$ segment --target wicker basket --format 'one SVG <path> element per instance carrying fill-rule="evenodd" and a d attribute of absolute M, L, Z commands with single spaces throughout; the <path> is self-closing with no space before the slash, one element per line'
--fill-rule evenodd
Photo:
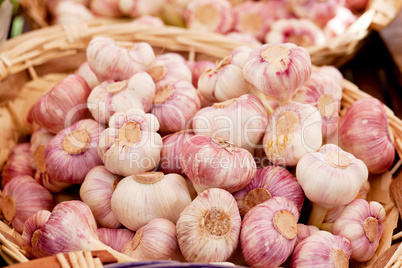
<path fill-rule="evenodd" d="M 238 44 L 216 34 L 207 34 L 175 27 L 159 28 L 149 28 L 139 27 L 128 23 L 120 24 L 106 24 L 94 22 L 85 25 L 53 26 L 33 31 L 8 41 L 3 50 L 0 50 L 0 120 L 2 124 L 2 130 L 0 134 L 0 171 L 5 161 L 10 148 L 16 144 L 18 140 L 30 134 L 31 130 L 26 122 L 26 117 L 31 106 L 38 98 L 69 73 L 73 72 L 85 59 L 85 50 L 92 37 L 101 35 L 108 36 L 120 41 L 145 41 L 153 46 L 157 54 L 168 51 L 180 52 L 187 57 L 194 60 L 207 59 L 216 60 L 222 58 L 231 52 Z M 400 166 L 402 161 L 399 161 L 392 170 L 383 174 L 369 177 L 371 188 L 369 195 L 369 200 L 376 200 L 384 205 L 387 215 L 384 225 L 384 233 L 375 256 L 367 263 L 359 263 L 358 267 L 368 267 L 392 245 L 392 236 L 397 224 L 400 213 L 391 200 L 389 193 L 389 186 L 392 180 L 392 176 Z M 27 262 L 19 245 L 22 236 L 0 221 L 0 254 L 8 263 Z M 398 155 L 402 159 L 402 121 L 394 115 L 392 111 L 386 107 L 391 133 Z M 360 90 L 353 84 L 345 80 L 344 85 L 341 116 L 350 105 L 358 99 L 369 95 Z M 34 260 L 29 263 L 34 267 Z M 81 256 L 82 252 L 77 254 Z"/>

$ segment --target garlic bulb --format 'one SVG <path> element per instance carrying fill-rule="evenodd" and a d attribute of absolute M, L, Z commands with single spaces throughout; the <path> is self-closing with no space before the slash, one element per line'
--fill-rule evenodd
<path fill-rule="evenodd" d="M 294 268 L 301 267 L 349 267 L 349 261 L 352 250 L 350 242 L 345 238 L 341 236 L 335 235 L 325 231 L 319 231 L 314 234 L 301 241 L 296 247 L 291 259 L 290 267 Z"/>
<path fill-rule="evenodd" d="M 55 137 L 56 136 L 52 133 L 48 132 L 45 128 L 40 128 L 34 132 L 31 136 L 30 141 L 29 151 L 30 155 L 31 166 L 37 171 L 45 172 L 44 152 L 45 148 L 49 141 Z"/>
<path fill-rule="evenodd" d="M 192 83 L 195 88 L 197 88 L 199 79 L 201 76 L 206 70 L 215 68 L 216 64 L 208 60 L 201 60 L 199 61 L 188 61 L 187 64 L 192 74 Z"/>
<path fill-rule="evenodd" d="M 146 112 L 150 112 L 152 107 L 152 101 L 155 95 L 155 85 L 151 77 L 145 72 L 138 72 L 126 80 L 116 82 L 112 80 L 106 81 L 95 87 L 90 94 L 87 101 L 88 108 L 95 120 L 103 124 L 107 124 L 111 116 L 117 112 L 124 112 L 130 109 L 135 108 L 141 109 Z"/>
<path fill-rule="evenodd" d="M 180 252 L 176 236 L 176 225 L 165 219 L 157 218 L 150 221 L 149 223 L 137 230 L 133 239 L 125 244 L 122 249 L 122 253 L 141 261 L 142 260 L 180 260 L 181 253 Z"/>
<path fill-rule="evenodd" d="M 341 214 L 334 223 L 333 228 L 333 234 L 342 236 L 346 238 L 351 242 L 352 250 L 351 258 L 357 261 L 363 262 L 370 260 L 374 254 L 378 246 L 384 229 L 383 222 L 385 219 L 385 210 L 379 202 L 371 201 L 370 203 L 363 199 L 356 199 L 346 206 Z"/>
<path fill-rule="evenodd" d="M 63 129 L 70 126 L 80 120 L 85 118 L 87 114 L 86 102 L 91 90 L 84 79 L 78 75 L 70 75 L 58 83 L 47 93 L 40 98 L 30 110 L 30 116 L 32 116 L 33 121 L 50 132 L 56 134 Z"/>
<path fill-rule="evenodd" d="M 146 71 L 151 65 L 155 59 L 155 55 L 153 49 L 148 43 L 142 42 L 135 43 L 125 42 L 116 43 L 113 39 L 106 37 L 96 37 L 92 39 L 87 48 L 86 55 L 89 66 L 96 75 L 100 82 L 108 80 L 116 80 L 121 81 L 130 78 L 135 73 L 139 71 Z"/>
<path fill-rule="evenodd" d="M 123 176 L 127 176 L 144 172 L 154 169 L 158 164 L 160 157 L 160 152 L 163 144 L 160 135 L 156 132 L 159 128 L 159 121 L 151 114 L 145 114 L 142 110 L 136 109 L 131 109 L 126 112 L 119 112 L 114 114 L 109 121 L 109 128 L 102 132 L 99 140 L 98 153 L 106 168 L 112 173 Z"/>
<path fill-rule="evenodd" d="M 51 212 L 47 210 L 40 210 L 25 221 L 24 228 L 22 234 L 22 247 L 27 253 L 31 257 L 38 257 L 42 256 L 41 250 L 37 245 L 38 237 L 41 228 L 45 225 L 49 218 L 51 214 Z"/>
<path fill-rule="evenodd" d="M 124 245 L 130 241 L 134 238 L 135 232 L 132 231 L 127 229 L 117 229 L 99 228 L 97 231 L 98 236 L 100 241 L 106 245 L 117 251 L 121 252 Z"/>
<path fill-rule="evenodd" d="M 310 78 L 297 92 L 293 97 L 292 100 L 298 102 L 312 105 L 318 109 L 320 113 L 322 121 L 322 134 L 324 139 L 326 139 L 332 135 L 338 128 L 340 105 L 342 94 L 342 88 L 332 79 L 330 77 L 319 72 L 313 72 Z"/>
<path fill-rule="evenodd" d="M 241 46 L 234 49 L 231 53 L 218 63 L 215 68 L 206 70 L 199 79 L 198 84 L 198 89 L 204 97 L 212 101 L 225 101 L 230 99 L 239 97 L 249 92 L 251 87 L 249 83 L 244 78 L 242 74 L 244 70 L 242 70 L 245 61 L 250 54 L 251 48 L 245 46 Z"/>
<path fill-rule="evenodd" d="M 321 27 L 326 25 L 327 22 L 336 15 L 337 9 L 344 5 L 344 0 L 327 0 L 323 1 L 319 0 L 289 0 L 288 4 L 290 8 L 297 17 L 309 19 Z"/>
<path fill-rule="evenodd" d="M 299 183 L 303 189 L 306 196 L 313 204 L 313 210 L 310 215 L 309 223 L 319 227 L 324 219 L 327 210 L 332 208 L 350 203 L 357 195 L 360 189 L 367 180 L 368 176 L 368 171 L 366 165 L 360 160 L 351 154 L 345 151 L 333 144 L 326 144 L 320 148 L 318 152 L 304 155 L 299 161 L 296 168 L 296 176 Z"/>
<path fill-rule="evenodd" d="M 326 38 L 323 31 L 315 24 L 311 20 L 305 19 L 298 19 L 291 18 L 287 19 L 281 19 L 274 22 L 271 27 L 270 31 L 266 34 L 265 39 L 265 43 L 293 43 L 299 46 L 305 47 L 317 45 L 322 45 L 326 43 Z"/>
<path fill-rule="evenodd" d="M 355 22 L 357 18 L 356 17 L 351 11 L 351 10 L 345 7 L 339 7 L 337 10 L 335 17 L 334 17 L 330 20 L 329 20 L 324 29 L 325 34 L 328 39 L 336 37 L 342 35 L 347 29 L 351 24 Z"/>
<path fill-rule="evenodd" d="M 320 230 L 320 229 L 313 225 L 306 225 L 298 223 L 297 226 L 298 232 L 296 238 L 296 246 L 304 239 L 312 235 Z"/>
<path fill-rule="evenodd" d="M 25 175 L 33 177 L 35 173 L 34 166 L 31 165 L 30 143 L 22 143 L 14 146 L 10 151 L 8 155 L 8 159 L 6 164 L 3 169 L 1 174 L 2 180 L 2 185 L 3 187 L 16 177 Z"/>
<path fill-rule="evenodd" d="M 387 115 L 382 103 L 377 99 L 373 97 L 359 99 L 352 104 L 340 121 L 339 126 L 339 141 L 340 147 L 354 155 L 365 163 L 370 173 L 381 173 L 389 169 L 393 164 L 395 157 L 395 148 L 389 134 L 388 126 Z"/>
<path fill-rule="evenodd" d="M 243 68 L 243 73 L 246 80 L 253 85 L 260 91 L 266 95 L 276 98 L 279 102 L 288 102 L 302 84 L 306 82 L 311 75 L 312 69 L 310 56 L 304 48 L 290 43 L 284 43 L 282 44 L 266 44 L 253 49 Z"/>
<path fill-rule="evenodd" d="M 162 54 L 161 54 L 157 56 L 158 61 L 160 61 L 166 63 L 174 62 L 179 63 L 185 63 L 187 62 L 185 58 L 180 54 L 175 52 L 167 52 Z"/>
<path fill-rule="evenodd" d="M 207 135 L 216 138 L 221 138 L 230 142 L 237 146 L 253 152 L 257 144 L 263 135 L 267 126 L 267 114 L 260 100 L 254 95 L 247 94 L 241 96 L 238 98 L 225 101 L 226 102 L 215 103 L 210 107 L 206 107 L 197 112 L 193 120 L 193 125 L 194 133 L 198 135 Z"/>
<path fill-rule="evenodd" d="M 189 262 L 222 262 L 227 260 L 235 250 L 238 244 L 241 224 L 241 220 L 235 199 L 230 193 L 222 189 L 215 188 L 211 188 L 199 194 L 181 213 L 176 225 L 177 231 L 177 237 L 180 249 L 185 259 Z"/>
<path fill-rule="evenodd" d="M 233 40 L 234 41 L 243 43 L 248 44 L 254 46 L 259 46 L 263 44 L 253 36 L 247 33 L 235 32 L 234 31 L 227 33 L 225 36 Z"/>
<path fill-rule="evenodd" d="M 46 0 L 43 2 L 47 5 L 46 6 L 51 13 L 54 14 L 57 7 L 60 2 L 64 2 L 67 1 L 72 2 L 86 6 L 90 5 L 89 4 L 89 0 Z"/>
<path fill-rule="evenodd" d="M 163 137 L 163 146 L 161 152 L 161 157 L 158 168 L 161 171 L 166 174 L 173 173 L 180 174 L 184 174 L 180 165 L 179 158 L 180 160 L 180 153 L 184 144 L 192 137 L 195 135 L 192 130 L 183 131 L 177 132 Z"/>
<path fill-rule="evenodd" d="M 149 172 L 147 173 L 133 175 L 125 178 L 120 181 L 112 195 L 111 204 L 112 210 L 118 220 L 126 227 L 131 230 L 135 231 L 148 223 L 153 219 L 158 218 L 163 218 L 175 223 L 183 209 L 190 204 L 191 200 L 186 181 L 183 177 L 177 174 L 171 174 L 165 175 L 161 172 Z"/>
<path fill-rule="evenodd" d="M 143 15 L 155 15 L 159 13 L 164 5 L 166 1 L 167 0 L 118 0 L 119 9 L 126 15 L 128 15 L 134 18 Z"/>
<path fill-rule="evenodd" d="M 213 32 L 224 34 L 232 30 L 234 21 L 231 4 L 226 0 L 219 1 L 209 0 L 192 0 L 187 6 L 184 16 L 187 28 L 198 30 L 205 30 Z"/>
<path fill-rule="evenodd" d="M 23 176 L 17 176 L 4 187 L 2 194 L 1 207 L 3 214 L 7 221 L 11 222 L 12 227 L 18 232 L 22 232 L 26 220 L 40 210 L 51 210 L 53 206 L 53 197 L 50 192 L 40 185 L 30 176 L 25 175 Z"/>
<path fill-rule="evenodd" d="M 122 17 L 123 13 L 120 11 L 118 3 L 120 1 L 116 0 L 91 0 L 90 3 L 90 9 L 95 15 L 103 17 L 112 17 L 110 18 L 117 17 Z"/>
<path fill-rule="evenodd" d="M 314 71 L 314 72 L 329 76 L 332 79 L 341 87 L 343 87 L 343 81 L 344 79 L 342 74 L 338 69 L 333 66 L 321 66 L 321 67 L 315 70 Z"/>
<path fill-rule="evenodd" d="M 345 7 L 349 9 L 353 12 L 356 13 L 363 12 L 366 8 L 369 2 L 368 0 L 345 0 Z"/>
<path fill-rule="evenodd" d="M 184 144 L 180 153 L 180 164 L 184 172 L 192 183 L 196 191 L 200 193 L 209 188 L 220 188 L 230 192 L 235 192 L 240 190 L 247 186 L 253 178 L 256 172 L 256 165 L 252 156 L 247 150 L 240 148 L 221 138 L 212 138 L 208 136 L 196 135 Z"/>
<path fill-rule="evenodd" d="M 322 146 L 322 130 L 321 116 L 318 109 L 309 104 L 303 104 L 295 102 L 291 102 L 276 109 L 268 118 L 268 127 L 263 140 L 264 149 L 268 158 L 273 164 L 283 166 L 295 166 L 301 157 L 307 154 L 315 152 Z"/>
<path fill-rule="evenodd" d="M 100 133 L 105 129 L 99 123 L 91 119 L 84 119 L 61 131 L 48 143 L 44 152 L 47 173 L 51 179 L 58 182 L 67 183 L 78 184 L 82 183 L 88 171 L 94 167 L 103 164 L 97 153 L 97 149 Z"/>
<path fill-rule="evenodd" d="M 113 192 L 117 185 L 119 181 L 119 177 L 111 173 L 103 166 L 97 166 L 90 170 L 87 174 L 80 188 L 80 196 L 83 202 L 87 204 L 91 210 L 95 218 L 103 227 L 110 228 L 117 228 L 121 226 L 120 222 L 116 218 L 112 211 L 111 206 L 111 199 Z"/>
<path fill-rule="evenodd" d="M 83 62 L 79 67 L 76 72 L 77 75 L 79 75 L 84 78 L 87 83 L 89 87 L 89 88 L 93 89 L 95 87 L 100 84 L 99 80 L 90 68 L 88 62 Z"/>
<path fill-rule="evenodd" d="M 148 15 L 142 15 L 142 16 L 135 18 L 131 23 L 131 24 L 140 26 L 153 27 L 164 27 L 165 25 L 165 24 L 162 19 L 159 18 L 159 17 Z"/>
<path fill-rule="evenodd" d="M 54 24 L 62 24 L 81 23 L 85 21 L 89 21 L 94 19 L 95 17 L 87 7 L 81 4 L 70 1 L 60 1 L 60 2 L 56 7 L 54 13 Z"/>
<path fill-rule="evenodd" d="M 253 207 L 273 197 L 284 197 L 293 202 L 297 208 L 299 213 L 300 213 L 305 199 L 303 191 L 296 178 L 287 170 L 285 168 L 273 166 L 258 169 L 252 181 L 243 189 L 237 192 L 233 193 L 233 195 L 237 202 L 242 217 Z"/>
<path fill-rule="evenodd" d="M 186 129 L 188 129 L 191 125 L 191 120 L 201 107 L 201 102 L 196 90 L 190 82 L 184 81 L 178 81 L 173 83 L 169 83 L 161 87 L 160 89 L 155 95 L 153 102 L 152 114 L 154 114 L 160 123 L 160 131 L 171 133 Z"/>
<path fill-rule="evenodd" d="M 243 255 L 246 261 L 250 266 L 258 268 L 263 268 L 277 267 L 283 263 L 292 253 L 296 242 L 296 238 L 298 231 L 297 226 L 297 222 L 299 218 L 299 213 L 293 202 L 283 197 L 274 197 L 252 208 L 246 215 L 243 220 L 241 228 L 240 241 Z"/>

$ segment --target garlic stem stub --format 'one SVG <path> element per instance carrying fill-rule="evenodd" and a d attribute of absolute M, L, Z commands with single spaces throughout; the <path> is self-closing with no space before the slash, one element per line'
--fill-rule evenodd
<path fill-rule="evenodd" d="M 230 257 L 237 247 L 240 233 L 241 220 L 236 201 L 230 193 L 222 189 L 216 188 L 211 188 L 199 194 L 181 213 L 176 225 L 177 231 L 177 237 L 180 249 L 187 262 L 221 262 L 225 261 Z"/>
<path fill-rule="evenodd" d="M 103 164 L 97 153 L 97 149 L 100 135 L 104 129 L 102 125 L 91 119 L 83 119 L 71 126 L 59 132 L 48 144 L 44 153 L 47 173 L 52 180 L 63 183 L 80 184 L 82 183 L 87 173 L 94 167 Z"/>
<path fill-rule="evenodd" d="M 255 162 L 252 155 L 247 150 L 240 148 L 225 140 L 220 138 L 212 138 L 208 136 L 196 135 L 184 144 L 180 153 L 180 164 L 184 172 L 192 183 L 196 191 L 200 193 L 209 188 L 220 188 L 230 192 L 235 192 L 242 189 L 248 185 L 253 178 L 257 170 Z"/>
<path fill-rule="evenodd" d="M 3 187 L 16 177 L 25 175 L 33 177 L 35 173 L 34 166 L 32 165 L 31 160 L 30 150 L 31 146 L 30 143 L 21 143 L 14 146 L 10 151 L 8 155 L 8 160 L 1 173 L 2 183 Z"/>
<path fill-rule="evenodd" d="M 339 216 L 335 221 L 333 227 L 333 234 L 342 236 L 346 238 L 351 242 L 352 250 L 351 258 L 357 261 L 362 262 L 370 260 L 373 256 L 379 244 L 384 228 L 383 223 L 386 215 L 385 210 L 381 204 L 375 201 L 368 202 L 363 199 L 356 199 L 347 205 Z"/>
<path fill-rule="evenodd" d="M 126 227 L 131 230 L 135 231 L 147 224 L 153 219 L 158 218 L 163 218 L 175 223 L 179 217 L 180 214 L 186 206 L 190 204 L 191 199 L 186 180 L 181 176 L 177 174 L 169 174 L 165 175 L 161 172 L 149 172 L 145 173 L 129 176 L 121 180 L 112 194 L 111 204 L 112 210 L 117 219 Z"/>
<path fill-rule="evenodd" d="M 98 228 L 97 233 L 100 241 L 106 245 L 119 252 L 121 252 L 124 245 L 130 241 L 134 238 L 135 232 L 132 231 L 128 229 L 119 228 L 121 229 Z"/>
<path fill-rule="evenodd" d="M 303 191 L 296 178 L 289 171 L 282 167 L 270 166 L 258 169 L 254 177 L 248 185 L 243 189 L 232 194 L 236 200 L 242 217 L 244 217 L 251 208 L 268 200 L 273 197 L 285 197 L 294 203 L 300 213 L 305 199 Z"/>
<path fill-rule="evenodd" d="M 354 155 L 365 163 L 370 173 L 383 173 L 391 167 L 395 158 L 395 148 L 390 136 L 387 115 L 382 103 L 378 99 L 371 97 L 367 97 L 358 100 L 351 105 L 341 120 L 339 126 L 339 141 L 340 147 Z"/>
<path fill-rule="evenodd" d="M 272 197 L 266 201 L 250 209 L 244 218 L 242 224 L 240 237 L 240 241 L 243 255 L 246 261 L 250 266 L 258 268 L 263 268 L 277 267 L 283 263 L 292 253 L 296 242 L 296 238 L 298 231 L 297 226 L 297 222 L 299 218 L 299 213 L 293 202 L 283 197 Z"/>
<path fill-rule="evenodd" d="M 283 166 L 295 166 L 298 162 L 300 158 L 307 154 L 315 152 L 322 146 L 322 123 L 321 116 L 318 109 L 309 104 L 304 104 L 292 102 L 281 106 L 274 111 L 268 118 L 268 126 L 263 139 L 264 150 L 268 158 L 273 164 Z"/>
<path fill-rule="evenodd" d="M 265 44 L 253 49 L 244 66 L 243 73 L 246 80 L 253 85 L 264 94 L 273 97 L 283 103 L 289 102 L 300 86 L 306 82 L 310 76 L 312 71 L 312 66 L 310 56 L 306 49 L 291 43 L 282 43 L 280 44 Z"/>

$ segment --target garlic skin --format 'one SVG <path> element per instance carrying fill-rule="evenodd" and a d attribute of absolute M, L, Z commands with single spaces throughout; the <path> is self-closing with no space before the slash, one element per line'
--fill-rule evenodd
<path fill-rule="evenodd" d="M 60 24 L 81 23 L 87 21 L 93 20 L 95 17 L 87 7 L 81 4 L 70 1 L 60 1 L 56 8 L 54 12 L 54 24 Z"/>
<path fill-rule="evenodd" d="M 100 133 L 104 130 L 103 126 L 91 119 L 84 119 L 61 131 L 48 143 L 44 152 L 47 173 L 50 178 L 56 182 L 76 184 L 81 184 L 83 181 L 87 173 L 94 167 L 103 164 L 97 153 L 97 145 L 98 147 Z"/>
<path fill-rule="evenodd" d="M 222 262 L 227 260 L 235 250 L 238 244 L 241 224 L 241 220 L 235 199 L 230 193 L 222 189 L 216 188 L 211 188 L 199 194 L 181 213 L 176 225 L 178 243 L 182 254 L 187 262 Z"/>
<path fill-rule="evenodd" d="M 39 233 L 41 228 L 45 225 L 49 218 L 51 214 L 51 212 L 47 210 L 40 210 L 25 221 L 24 228 L 22 234 L 22 247 L 29 255 L 29 257 L 38 257 L 42 256 L 41 250 L 36 244 Z"/>
<path fill-rule="evenodd" d="M 90 9 L 95 15 L 103 17 L 108 17 L 113 18 L 122 17 L 123 13 L 120 10 L 118 4 L 118 0 L 91 0 L 90 3 Z"/>
<path fill-rule="evenodd" d="M 321 67 L 313 71 L 320 74 L 329 76 L 332 79 L 341 87 L 343 88 L 343 83 L 344 79 L 342 74 L 338 69 L 333 66 L 321 66 Z"/>
<path fill-rule="evenodd" d="M 18 232 L 21 233 L 24 227 L 24 222 L 32 215 L 41 210 L 51 210 L 53 206 L 53 197 L 50 192 L 40 185 L 30 176 L 25 175 L 16 177 L 5 186 L 2 193 L 2 212 L 7 221 L 11 222 L 12 227 Z"/>
<path fill-rule="evenodd" d="M 198 91 L 206 98 L 215 102 L 225 101 L 230 99 L 239 97 L 249 92 L 251 87 L 249 83 L 244 78 L 242 74 L 244 70 L 242 70 L 245 61 L 250 54 L 251 48 L 245 46 L 241 46 L 236 48 L 227 56 L 218 63 L 215 68 L 206 70 L 199 79 L 198 84 Z"/>
<path fill-rule="evenodd" d="M 301 241 L 296 247 L 291 259 L 290 267 L 294 268 L 301 267 L 349 267 L 349 261 L 352 251 L 352 247 L 349 241 L 345 238 L 341 236 L 335 235 L 325 231 L 319 231 L 314 234 Z"/>
<path fill-rule="evenodd" d="M 22 143 L 14 146 L 10 151 L 8 155 L 8 159 L 6 164 L 3 169 L 1 174 L 2 180 L 2 188 L 11 181 L 18 176 L 23 176 L 25 175 L 33 177 L 35 173 L 34 166 L 31 165 L 30 143 Z"/>
<path fill-rule="evenodd" d="M 195 135 L 192 130 L 186 130 L 178 132 L 163 137 L 163 146 L 161 152 L 161 158 L 157 169 L 161 171 L 165 174 L 174 173 L 184 175 L 179 161 L 180 157 L 180 153 L 182 149 L 184 144 L 191 138 Z"/>
<path fill-rule="evenodd" d="M 345 0 L 328 0 L 324 1 L 316 0 L 289 0 L 289 6 L 295 15 L 300 18 L 304 18 L 309 19 L 318 25 L 325 26 L 327 22 L 335 16 L 338 8 L 344 6 Z"/>
<path fill-rule="evenodd" d="M 84 78 L 87 83 L 90 89 L 96 88 L 95 87 L 100 84 L 99 80 L 98 79 L 94 73 L 90 68 L 88 62 L 83 62 L 79 67 L 76 72 L 77 75 L 79 75 Z"/>
<path fill-rule="evenodd" d="M 319 231 L 320 231 L 320 229 L 313 225 L 310 225 L 300 224 L 298 222 L 297 226 L 298 232 L 296 238 L 296 246 L 304 239 L 310 236 Z"/>
<path fill-rule="evenodd" d="M 297 222 L 299 218 L 299 213 L 293 202 L 283 197 L 274 197 L 252 208 L 246 215 L 243 220 L 241 228 L 240 240 L 243 256 L 248 264 L 253 267 L 259 268 L 263 268 L 277 267 L 283 263 L 292 253 L 296 242 L 296 238 L 298 231 L 297 226 Z"/>
<path fill-rule="evenodd" d="M 44 152 L 45 148 L 49 141 L 55 137 L 56 136 L 52 133 L 48 132 L 45 128 L 40 128 L 34 132 L 31 136 L 30 141 L 29 151 L 30 155 L 31 165 L 36 171 L 40 171 L 45 172 L 44 157 Z"/>
<path fill-rule="evenodd" d="M 151 65 L 155 59 L 155 55 L 153 49 L 148 43 L 142 42 L 133 43 L 127 42 L 116 42 L 111 38 L 99 36 L 92 39 L 87 48 L 86 53 L 87 59 L 89 66 L 96 75 L 100 82 L 108 80 L 114 80 L 121 81 L 129 78 L 139 71 L 146 71 Z"/>
<path fill-rule="evenodd" d="M 90 94 L 87 102 L 88 108 L 95 120 L 103 124 L 107 124 L 113 114 L 117 112 L 124 112 L 130 109 L 135 108 L 141 109 L 145 112 L 150 112 L 152 107 L 152 101 L 155 95 L 155 85 L 150 75 L 145 72 L 138 72 L 126 80 L 116 82 L 112 80 L 106 81 L 95 87 Z"/>
<path fill-rule="evenodd" d="M 208 136 L 196 135 L 184 144 L 180 153 L 180 164 L 184 172 L 192 183 L 196 191 L 200 193 L 209 188 L 220 188 L 230 192 L 235 192 L 240 190 L 247 186 L 253 178 L 257 170 L 255 162 L 252 155 L 246 150 L 238 147 L 220 138 L 212 138 Z"/>
<path fill-rule="evenodd" d="M 187 28 L 191 29 L 207 31 L 215 32 L 219 33 L 224 34 L 232 30 L 233 28 L 234 19 L 231 4 L 226 0 L 219 1 L 209 0 L 192 0 L 187 6 L 184 16 Z"/>
<path fill-rule="evenodd" d="M 321 116 L 318 109 L 309 104 L 304 104 L 292 102 L 281 106 L 274 111 L 268 118 L 268 127 L 263 139 L 264 150 L 268 158 L 273 164 L 283 166 L 295 166 L 298 162 L 300 158 L 307 154 L 315 152 L 322 146 L 322 125 Z"/>
<path fill-rule="evenodd" d="M 131 109 L 126 112 L 119 112 L 114 114 L 109 121 L 109 128 L 102 132 L 99 139 L 98 154 L 107 169 L 114 174 L 123 176 L 127 176 L 144 172 L 154 169 L 157 165 L 160 159 L 160 152 L 163 144 L 161 136 L 155 132 L 159 130 L 159 123 L 155 116 L 151 114 L 145 114 L 142 110 L 136 109 Z"/>
<path fill-rule="evenodd" d="M 304 48 L 290 43 L 284 43 L 282 44 L 266 44 L 253 49 L 244 66 L 243 73 L 246 80 L 253 85 L 264 94 L 275 98 L 281 102 L 288 102 L 298 89 L 302 85 L 306 82 L 311 75 L 312 70 L 310 54 Z"/>
<path fill-rule="evenodd" d="M 211 61 L 207 60 L 202 60 L 198 61 L 190 61 L 186 62 L 186 63 L 190 70 L 192 74 L 192 83 L 195 88 L 197 88 L 199 79 L 204 72 L 206 70 L 215 68 L 216 64 Z"/>
<path fill-rule="evenodd" d="M 134 18 L 143 15 L 155 15 L 159 13 L 164 5 L 166 1 L 167 0 L 118 0 L 119 9 L 126 15 L 128 15 Z"/>
<path fill-rule="evenodd" d="M 113 192 L 117 185 L 119 181 L 119 177 L 111 173 L 103 166 L 98 166 L 91 169 L 87 174 L 80 188 L 79 193 L 82 201 L 89 206 L 95 218 L 103 227 L 110 228 L 119 228 L 121 225 L 113 213 L 111 207 L 111 199 Z"/>
<path fill-rule="evenodd" d="M 253 36 L 247 33 L 235 32 L 234 31 L 227 33 L 225 36 L 237 42 L 245 43 L 254 46 L 259 46 L 263 44 Z"/>
<path fill-rule="evenodd" d="M 55 85 L 51 90 L 40 98 L 30 110 L 30 115 L 35 123 L 52 133 L 56 134 L 60 131 L 70 126 L 80 120 L 85 118 L 87 114 L 86 102 L 91 90 L 88 86 L 85 80 L 81 76 L 73 74 L 68 76 L 60 82 Z"/>
<path fill-rule="evenodd" d="M 325 34 L 328 39 L 336 37 L 342 35 L 347 29 L 350 25 L 356 21 L 356 16 L 352 13 L 350 9 L 345 7 L 339 7 L 336 13 L 336 16 L 330 20 L 329 20 L 324 29 Z"/>
<path fill-rule="evenodd" d="M 312 105 L 318 109 L 320 113 L 322 121 L 322 134 L 324 139 L 326 139 L 332 135 L 338 128 L 340 105 L 342 94 L 342 88 L 332 79 L 330 77 L 319 72 L 313 72 L 308 81 L 302 86 L 300 88 L 293 97 L 292 100 L 298 102 Z"/>
<path fill-rule="evenodd" d="M 165 175 L 161 172 L 149 172 L 147 173 L 133 175 L 125 178 L 120 181 L 112 195 L 111 204 L 112 210 L 118 220 L 126 227 L 131 230 L 136 231 L 148 223 L 153 219 L 157 218 L 161 218 L 169 220 L 175 224 L 180 214 L 186 206 L 190 204 L 191 200 L 186 181 L 183 177 L 177 174 L 169 174 Z M 152 198 L 152 202 L 148 201 Z"/>
<path fill-rule="evenodd" d="M 117 251 L 122 252 L 122 250 L 123 246 L 134 238 L 135 232 L 132 231 L 127 229 L 117 229 L 99 228 L 97 231 L 98 236 L 100 241 L 106 245 L 112 248 Z"/>
<path fill-rule="evenodd" d="M 173 83 L 169 83 L 163 86 L 154 96 L 152 112 L 158 120 L 160 124 L 160 130 L 169 133 L 176 132 L 181 130 L 188 129 L 191 124 L 191 120 L 201 107 L 201 101 L 196 90 L 190 82 L 184 81 L 178 81 Z"/>
<path fill-rule="evenodd" d="M 176 236 L 176 226 L 170 221 L 165 219 L 157 218 L 150 221 L 149 223 L 137 230 L 133 239 L 124 245 L 121 252 L 139 261 L 146 260 L 181 260 L 181 255 Z"/>
<path fill-rule="evenodd" d="M 395 158 L 395 148 L 391 140 L 388 128 L 388 122 L 387 115 L 382 103 L 377 99 L 373 97 L 369 97 L 360 99 L 353 103 L 349 108 L 346 113 L 341 119 L 339 125 L 339 141 L 340 147 L 354 155 L 365 163 L 370 173 L 378 174 L 387 171 L 392 165 Z"/>
<path fill-rule="evenodd" d="M 215 138 L 220 138 L 228 141 L 239 147 L 246 149 L 252 153 L 263 135 L 267 126 L 267 114 L 261 102 L 255 95 L 245 94 L 238 98 L 219 103 L 215 103 L 210 107 L 206 107 L 197 112 L 197 113 L 194 117 L 192 126 L 195 134 L 200 135 L 206 135 Z"/>
<path fill-rule="evenodd" d="M 306 47 L 317 45 L 322 45 L 326 43 L 326 38 L 323 31 L 315 24 L 311 21 L 307 19 L 298 19 L 291 18 L 287 19 L 281 19 L 273 22 L 270 30 L 265 37 L 265 42 L 273 44 L 278 43 L 293 43 L 299 46 Z"/>
<path fill-rule="evenodd" d="M 242 217 L 244 217 L 251 208 L 268 200 L 273 197 L 284 197 L 293 202 L 300 214 L 305 199 L 303 191 L 297 180 L 289 171 L 282 167 L 270 166 L 258 169 L 254 177 L 248 185 L 243 189 L 237 192 L 233 193 L 233 195 L 236 200 Z"/>
<path fill-rule="evenodd" d="M 142 15 L 142 16 L 135 18 L 131 23 L 131 24 L 140 26 L 153 27 L 164 27 L 165 25 L 165 24 L 162 19 L 159 18 L 159 17 L 148 15 Z"/>
<path fill-rule="evenodd" d="M 341 214 L 334 223 L 333 228 L 333 234 L 342 236 L 346 238 L 351 242 L 352 250 L 351 258 L 359 262 L 365 262 L 372 258 L 377 248 L 383 232 L 383 223 L 386 215 L 385 210 L 381 204 L 374 201 L 368 202 L 363 199 L 356 199 L 345 207 Z"/>

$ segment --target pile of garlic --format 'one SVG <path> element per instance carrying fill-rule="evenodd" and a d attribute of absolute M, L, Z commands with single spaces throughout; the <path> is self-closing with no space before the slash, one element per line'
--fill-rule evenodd
<path fill-rule="evenodd" d="M 3 172 L 2 213 L 15 229 L 23 234 L 23 248 L 32 259 L 69 251 L 106 249 L 126 260 L 174 260 L 192 262 L 232 262 L 258 267 L 276 267 L 282 265 L 297 267 L 325 266 L 346 267 L 351 259 L 362 263 L 373 256 L 382 234 L 385 211 L 380 203 L 365 201 L 362 189 L 366 189 L 369 172 L 378 173 L 389 169 L 395 157 L 394 148 L 389 137 L 387 118 L 382 104 L 373 98 L 362 99 L 353 104 L 340 120 L 339 115 L 342 92 L 342 74 L 333 67 L 314 68 L 305 49 L 292 43 L 266 44 L 253 49 L 240 47 L 216 64 L 206 61 L 188 62 L 179 54 L 170 52 L 156 56 L 148 43 L 117 42 L 107 37 L 95 37 L 87 48 L 87 61 L 38 100 L 32 108 L 28 119 L 35 131 L 30 142 L 15 147 Z M 79 200 L 66 199 L 58 203 L 57 193 L 79 188 Z M 308 224 L 298 221 L 302 213 L 310 213 Z M 378 159 L 373 158 L 379 151 L 384 152 Z"/>

